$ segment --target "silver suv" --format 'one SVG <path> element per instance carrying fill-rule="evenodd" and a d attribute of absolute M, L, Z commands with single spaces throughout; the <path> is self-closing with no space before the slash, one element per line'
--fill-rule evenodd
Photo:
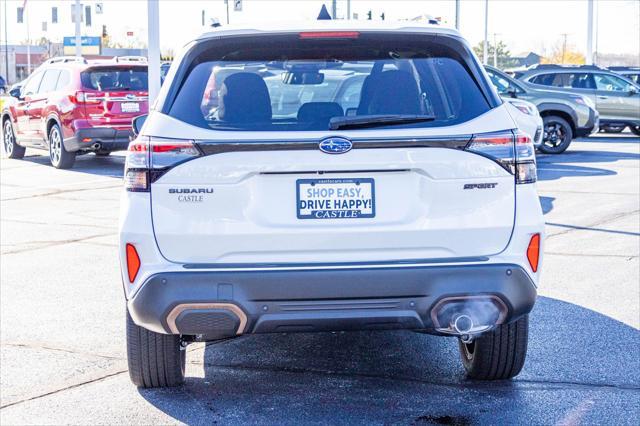
<path fill-rule="evenodd" d="M 536 106 L 543 120 L 544 131 L 542 144 L 538 148 L 541 152 L 556 154 L 563 152 L 568 148 L 573 138 L 587 136 L 599 130 L 599 115 L 595 108 L 595 104 L 589 98 L 582 95 L 556 91 L 545 90 L 537 88 L 532 85 L 516 80 L 498 69 L 490 66 L 485 66 L 485 70 L 496 89 L 501 96 L 523 99 L 532 103 Z"/>
<path fill-rule="evenodd" d="M 640 135 L 640 87 L 631 80 L 625 77 L 605 69 L 595 66 L 578 66 L 540 65 L 521 76 L 521 80 L 550 90 L 567 91 L 589 97 L 595 104 L 600 116 L 600 127 L 604 129 L 629 127 L 634 134 Z"/>

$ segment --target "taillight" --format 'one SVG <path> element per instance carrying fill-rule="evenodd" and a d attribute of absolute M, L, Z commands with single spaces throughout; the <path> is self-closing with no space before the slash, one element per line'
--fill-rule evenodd
<path fill-rule="evenodd" d="M 540 248 L 540 234 L 534 234 L 531 238 L 527 250 L 527 258 L 533 272 L 537 272 L 539 260 Z"/>
<path fill-rule="evenodd" d="M 71 98 L 72 102 L 78 104 L 98 104 L 102 101 L 100 99 L 104 94 L 102 93 L 77 91 Z"/>
<path fill-rule="evenodd" d="M 537 175 L 535 157 L 535 152 L 531 138 L 518 130 L 508 130 L 499 132 L 482 134 L 476 134 L 465 148 L 465 150 L 477 153 L 490 158 L 495 161 L 516 177 L 515 178 L 516 184 L 523 184 L 537 182 Z"/>
<path fill-rule="evenodd" d="M 148 192 L 151 184 L 173 167 L 188 160 L 199 157 L 201 153 L 193 141 L 140 136 L 129 144 L 124 172 L 125 187 L 128 191 L 137 192 Z"/>
<path fill-rule="evenodd" d="M 133 283 L 139 271 L 141 263 L 137 251 L 133 245 L 127 242 L 126 247 L 126 256 L 127 268 L 128 276 L 130 283 Z"/>

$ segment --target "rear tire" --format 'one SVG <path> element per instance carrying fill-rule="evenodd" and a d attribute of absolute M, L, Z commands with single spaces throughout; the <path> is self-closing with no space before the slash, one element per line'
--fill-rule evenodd
<path fill-rule="evenodd" d="M 518 375 L 524 364 L 527 350 L 528 336 L 528 314 L 513 323 L 500 325 L 490 332 L 485 333 L 474 339 L 472 343 L 466 344 L 460 341 L 459 346 L 463 364 L 469 378 L 480 380 L 501 380 L 510 379 Z"/>
<path fill-rule="evenodd" d="M 179 386 L 184 382 L 185 370 L 186 351 L 181 346 L 180 335 L 167 335 L 153 332 L 135 324 L 127 310 L 126 323 L 128 368 L 131 381 L 138 387 L 150 388 Z"/>
<path fill-rule="evenodd" d="M 636 126 L 629 126 L 630 131 L 635 134 L 635 135 L 640 136 L 640 125 Z"/>
<path fill-rule="evenodd" d="M 58 169 L 68 169 L 72 167 L 75 161 L 76 153 L 67 151 L 64 146 L 61 130 L 57 124 L 53 124 L 49 132 L 49 151 L 50 161 L 53 166 Z"/>
<path fill-rule="evenodd" d="M 564 152 L 569 146 L 573 138 L 573 132 L 569 122 L 558 116 L 551 115 L 543 117 L 543 125 L 544 133 L 542 143 L 538 149 L 543 153 L 552 154 L 558 154 Z"/>
<path fill-rule="evenodd" d="M 21 159 L 24 157 L 26 149 L 23 147 L 17 144 L 14 131 L 11 123 L 10 119 L 6 119 L 3 124 L 3 143 L 2 147 L 3 149 L 3 153 L 6 158 L 17 159 Z"/>

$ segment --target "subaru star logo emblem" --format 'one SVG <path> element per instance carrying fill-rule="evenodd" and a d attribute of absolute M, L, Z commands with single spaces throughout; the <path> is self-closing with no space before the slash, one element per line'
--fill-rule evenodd
<path fill-rule="evenodd" d="M 331 137 L 323 140 L 319 143 L 319 148 L 322 152 L 330 154 L 340 154 L 348 152 L 352 149 L 352 142 L 347 139 L 339 137 Z"/>

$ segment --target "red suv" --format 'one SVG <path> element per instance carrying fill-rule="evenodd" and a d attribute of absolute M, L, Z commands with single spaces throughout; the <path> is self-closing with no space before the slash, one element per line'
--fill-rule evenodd
<path fill-rule="evenodd" d="M 58 168 L 71 168 L 77 154 L 93 152 L 97 155 L 104 156 L 118 150 L 126 150 L 132 133 L 131 126 L 132 118 L 148 113 L 148 72 L 146 64 L 113 61 L 101 62 L 73 61 L 69 62 L 53 62 L 40 67 L 27 79 L 14 100 L 5 104 L 1 116 L 4 153 L 10 158 L 23 158 L 26 147 L 48 150 L 52 166 Z"/>

